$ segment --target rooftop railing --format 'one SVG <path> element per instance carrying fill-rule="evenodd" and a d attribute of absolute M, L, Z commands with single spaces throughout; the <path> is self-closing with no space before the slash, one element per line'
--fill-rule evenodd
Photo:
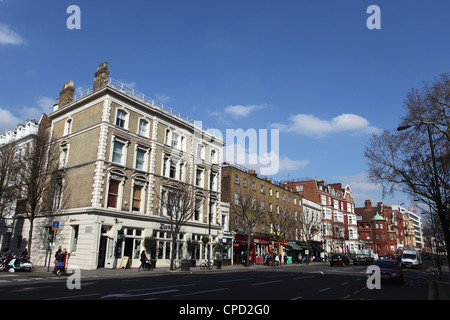
<path fill-rule="evenodd" d="M 222 134 L 205 126 L 201 121 L 197 121 L 154 99 L 149 97 L 117 80 L 112 78 L 108 78 L 106 85 L 119 90 L 124 93 L 138 99 L 146 104 L 152 108 L 158 109 L 168 114 L 186 122 L 192 125 L 196 128 L 204 131 L 213 136 L 222 140 Z M 76 101 L 87 96 L 93 92 L 93 88 L 92 87 L 79 93 L 74 96 L 73 101 Z"/>

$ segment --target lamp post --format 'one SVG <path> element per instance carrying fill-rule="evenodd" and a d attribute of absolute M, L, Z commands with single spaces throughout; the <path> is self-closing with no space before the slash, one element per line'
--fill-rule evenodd
<path fill-rule="evenodd" d="M 431 122 L 426 121 L 422 121 L 421 124 L 425 124 L 427 127 L 428 136 L 429 140 L 430 147 L 432 159 L 433 171 L 435 182 L 437 199 L 436 203 L 436 207 L 439 215 L 439 213 L 441 209 L 441 195 L 440 191 L 438 175 L 437 171 L 435 155 L 434 150 L 434 145 L 432 139 L 431 126 L 430 128 Z M 416 125 L 404 125 L 406 126 L 401 126 L 397 128 L 397 131 L 404 131 Z M 440 261 L 438 264 L 438 271 L 441 281 L 442 279 L 442 273 L 440 269 Z M 430 205 L 430 218 L 432 219 L 432 223 L 434 221 Z M 434 230 L 434 225 L 433 228 Z"/>
<path fill-rule="evenodd" d="M 430 126 L 431 123 L 426 121 L 422 121 L 422 124 L 425 124 L 427 127 L 428 134 L 431 153 L 434 175 L 435 180 L 437 197 L 438 197 L 439 201 L 437 204 L 438 207 L 440 207 L 440 201 L 441 197 L 438 178 L 435 155 L 434 150 L 434 145 L 432 139 L 431 127 Z M 397 128 L 397 131 L 403 131 L 408 129 L 414 126 L 415 125 L 404 125 L 406 126 L 401 126 Z"/>

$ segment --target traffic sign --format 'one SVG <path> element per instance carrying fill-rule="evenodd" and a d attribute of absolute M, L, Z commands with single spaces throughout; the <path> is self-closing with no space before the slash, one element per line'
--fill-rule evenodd
<path fill-rule="evenodd" d="M 52 230 L 59 230 L 59 228 L 60 222 L 58 221 L 53 221 L 52 226 Z"/>

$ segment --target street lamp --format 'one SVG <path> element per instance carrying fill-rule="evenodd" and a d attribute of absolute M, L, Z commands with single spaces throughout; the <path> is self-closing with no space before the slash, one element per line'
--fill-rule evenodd
<path fill-rule="evenodd" d="M 437 171 L 435 155 L 434 151 L 434 147 L 432 139 L 431 126 L 429 126 L 433 123 L 426 121 L 422 121 L 421 124 L 425 124 L 427 127 L 428 134 L 431 153 L 432 158 L 433 170 L 435 181 L 437 198 L 436 205 L 438 213 L 438 215 L 441 209 L 441 195 L 440 191 L 438 175 Z M 406 130 L 412 127 L 418 125 L 404 125 L 406 126 L 401 126 L 397 128 L 397 131 L 401 131 Z M 430 209 L 430 218 L 433 220 L 431 210 L 431 206 Z M 440 278 L 442 277 L 442 273 L 439 269 Z M 438 270 L 440 266 L 441 265 L 438 265 Z"/>
<path fill-rule="evenodd" d="M 441 198 L 438 175 L 436 166 L 436 162 L 434 150 L 434 147 L 432 139 L 431 127 L 429 126 L 433 123 L 426 121 L 422 121 L 421 124 L 425 124 L 427 127 L 428 134 L 432 160 L 434 175 L 436 186 L 436 190 L 438 202 L 436 204 L 439 210 L 440 207 L 441 199 Z M 397 131 L 403 131 L 417 125 L 404 125 L 406 126 L 401 126 L 397 128 Z"/>

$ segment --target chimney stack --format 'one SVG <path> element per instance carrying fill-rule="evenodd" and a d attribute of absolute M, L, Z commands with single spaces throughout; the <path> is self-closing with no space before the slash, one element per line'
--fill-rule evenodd
<path fill-rule="evenodd" d="M 108 62 L 104 62 L 99 65 L 95 74 L 94 75 L 94 79 L 93 90 L 94 92 L 98 90 L 104 86 L 107 82 L 110 72 L 108 68 Z"/>
<path fill-rule="evenodd" d="M 64 84 L 63 88 L 60 93 L 59 100 L 58 108 L 62 108 L 66 105 L 72 102 L 73 100 L 75 89 L 74 84 L 74 80 L 73 82 L 72 80 L 65 84 Z"/>
<path fill-rule="evenodd" d="M 371 204 L 371 200 L 365 200 L 365 204 L 364 207 L 365 205 L 365 210 L 370 210 L 372 208 Z"/>

